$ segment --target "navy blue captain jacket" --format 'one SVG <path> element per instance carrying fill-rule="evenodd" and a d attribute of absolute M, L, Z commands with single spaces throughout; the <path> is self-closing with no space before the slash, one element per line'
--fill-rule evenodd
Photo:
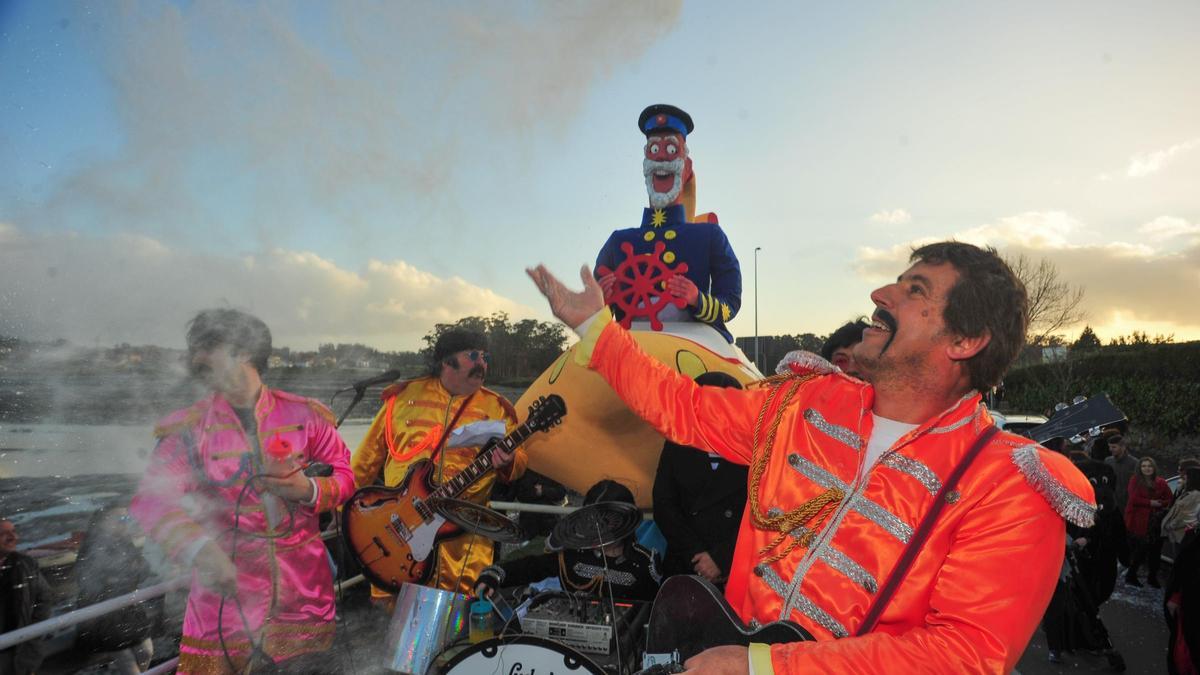
<path fill-rule="evenodd" d="M 659 314 L 660 321 L 699 321 L 711 325 L 729 342 L 734 341 L 725 324 L 737 314 L 741 300 L 741 267 L 724 231 L 714 222 L 687 222 L 683 205 L 673 205 L 663 209 L 644 208 L 641 227 L 615 230 L 600 251 L 596 261 L 596 276 L 600 275 L 598 268 L 604 266 L 613 272 L 626 257 L 620 246 L 625 242 L 631 243 L 635 254 L 653 253 L 656 242 L 664 242 L 663 262 L 673 265 L 686 261 L 688 267 L 685 276 L 699 288 L 697 306 L 678 309 L 668 304 Z M 611 306 L 618 321 L 623 315 L 619 308 Z"/>

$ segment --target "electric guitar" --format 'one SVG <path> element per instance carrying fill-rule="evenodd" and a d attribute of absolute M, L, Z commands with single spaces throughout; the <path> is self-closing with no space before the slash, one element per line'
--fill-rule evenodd
<path fill-rule="evenodd" d="M 730 645 L 748 646 L 751 642 L 771 644 L 812 640 L 812 635 L 798 625 L 789 621 L 776 621 L 754 629 L 747 627 L 736 614 L 716 587 L 701 577 L 680 575 L 667 578 L 663 583 L 653 603 L 647 631 L 646 646 L 647 660 L 664 667 L 647 672 L 680 672 L 667 667 L 673 664 L 677 665 L 711 647 Z"/>
<path fill-rule="evenodd" d="M 391 592 L 398 592 L 403 583 L 423 583 L 431 576 L 434 565 L 430 555 L 439 541 L 457 536 L 463 532 L 462 528 L 448 521 L 432 507 L 438 499 L 456 497 L 494 468 L 491 451 L 498 444 L 509 453 L 536 432 L 548 430 L 560 422 L 566 411 L 565 403 L 559 395 L 538 398 L 530 407 L 527 420 L 501 440 L 488 443 L 468 466 L 441 485 L 434 484 L 435 467 L 431 459 L 423 459 L 413 464 L 398 487 L 368 486 L 357 490 L 343 507 L 342 521 L 344 535 L 349 549 L 363 567 L 363 573 L 372 583 Z"/>

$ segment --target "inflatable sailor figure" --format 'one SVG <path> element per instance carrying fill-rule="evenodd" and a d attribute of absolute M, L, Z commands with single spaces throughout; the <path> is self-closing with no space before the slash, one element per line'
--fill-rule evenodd
<path fill-rule="evenodd" d="M 686 140 L 695 127 L 690 115 L 675 106 L 660 104 L 648 106 L 638 118 L 638 129 L 645 137 L 643 169 L 649 200 L 639 226 L 613 231 L 596 259 L 595 275 L 617 320 L 634 330 L 637 343 L 660 362 L 690 377 L 709 371 L 722 371 L 747 384 L 763 377 L 735 344 L 725 324 L 736 315 L 741 303 L 741 272 L 739 262 L 714 213 L 695 216 L 695 178 Z M 529 440 L 525 446 L 533 469 L 580 492 L 602 479 L 613 479 L 631 488 L 639 505 L 648 506 L 663 437 L 627 408 L 597 374 L 573 363 L 571 348 L 531 385 L 518 404 L 518 409 L 542 395 L 556 393 L 563 396 L 570 413 L 558 428 Z"/>

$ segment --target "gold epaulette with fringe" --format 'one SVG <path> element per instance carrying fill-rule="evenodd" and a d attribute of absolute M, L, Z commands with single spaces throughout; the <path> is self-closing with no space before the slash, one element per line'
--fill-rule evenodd
<path fill-rule="evenodd" d="M 485 387 L 481 387 L 481 389 L 497 398 L 502 408 L 511 416 L 514 421 L 519 419 L 519 416 L 515 407 L 509 400 L 500 394 Z"/>
<path fill-rule="evenodd" d="M 330 424 L 336 424 L 336 417 L 332 411 L 323 403 L 313 398 L 276 389 L 270 391 L 278 398 L 292 402 L 301 403 L 305 404 L 311 410 Z"/>
<path fill-rule="evenodd" d="M 330 424 L 336 424 L 336 416 L 329 407 L 316 399 L 308 398 L 307 403 L 310 409 L 323 419 Z"/>
<path fill-rule="evenodd" d="M 172 421 L 164 421 L 155 426 L 153 433 L 156 438 L 161 439 L 178 433 L 189 427 L 194 426 L 200 419 L 203 413 L 200 402 L 190 407 L 179 419 Z"/>
<path fill-rule="evenodd" d="M 413 379 L 401 380 L 385 387 L 380 394 L 380 399 L 383 400 L 396 396 L 407 387 L 420 378 L 415 378 Z"/>

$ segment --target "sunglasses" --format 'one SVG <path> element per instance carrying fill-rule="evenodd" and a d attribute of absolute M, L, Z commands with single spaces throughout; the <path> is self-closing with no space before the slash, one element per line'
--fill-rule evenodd
<path fill-rule="evenodd" d="M 482 360 L 483 363 L 490 365 L 490 352 L 479 350 L 473 350 L 466 353 L 467 358 L 472 362 Z"/>

